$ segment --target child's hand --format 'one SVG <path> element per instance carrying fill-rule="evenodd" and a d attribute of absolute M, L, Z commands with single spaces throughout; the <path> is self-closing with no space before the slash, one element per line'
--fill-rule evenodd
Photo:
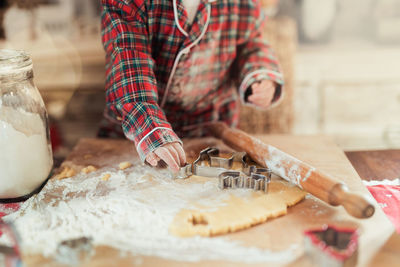
<path fill-rule="evenodd" d="M 175 143 L 170 143 L 163 145 L 147 155 L 146 160 L 149 164 L 155 167 L 161 159 L 167 164 L 171 171 L 178 172 L 181 166 L 183 166 L 186 162 L 186 158 L 185 153 L 181 144 L 177 142 L 173 142 Z"/>
<path fill-rule="evenodd" d="M 267 108 L 270 106 L 274 96 L 275 93 L 276 83 L 270 80 L 263 80 L 260 82 L 256 82 L 251 85 L 252 93 L 248 98 L 248 101 L 253 104 L 261 108 Z"/>

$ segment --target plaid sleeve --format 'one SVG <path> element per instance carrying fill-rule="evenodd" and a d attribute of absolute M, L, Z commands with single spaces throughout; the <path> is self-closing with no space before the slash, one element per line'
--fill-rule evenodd
<path fill-rule="evenodd" d="M 106 54 L 106 103 L 115 118 L 122 122 L 123 131 L 127 138 L 134 141 L 141 160 L 144 161 L 147 154 L 163 144 L 170 142 L 181 142 L 172 129 L 158 103 L 157 83 L 153 69 L 155 64 L 151 54 L 147 24 L 147 16 L 144 4 L 146 0 L 102 0 L 102 40 Z"/>
<path fill-rule="evenodd" d="M 278 61 L 275 55 L 267 41 L 263 39 L 262 32 L 262 25 L 265 19 L 265 17 L 261 11 L 260 5 L 258 1 L 253 1 L 254 5 L 247 15 L 251 17 L 251 22 L 247 25 L 248 31 L 245 35 L 245 41 L 238 46 L 237 65 L 236 67 L 239 71 L 239 94 L 243 103 L 246 103 L 249 92 L 249 87 L 255 82 L 267 79 L 274 81 L 277 85 L 273 101 L 274 106 L 282 96 L 282 88 L 284 83 L 283 78 Z"/>

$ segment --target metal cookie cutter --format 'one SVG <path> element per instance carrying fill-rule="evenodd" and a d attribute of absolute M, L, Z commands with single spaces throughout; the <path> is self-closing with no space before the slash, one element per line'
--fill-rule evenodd
<path fill-rule="evenodd" d="M 305 248 L 306 252 L 312 260 L 318 266 L 348 267 L 355 266 L 357 261 L 358 243 L 358 233 L 357 229 L 349 228 L 340 228 L 329 225 L 325 225 L 321 228 L 307 231 L 304 233 L 305 237 Z"/>
<path fill-rule="evenodd" d="M 175 177 L 183 179 L 190 177 L 192 175 L 196 175 L 208 177 L 218 177 L 220 180 L 219 184 L 221 189 L 230 188 L 250 188 L 256 190 L 260 190 L 267 192 L 269 183 L 271 178 L 271 171 L 266 168 L 257 168 L 256 166 L 250 165 L 251 159 L 245 152 L 234 152 L 231 157 L 228 158 L 220 157 L 220 151 L 216 148 L 206 148 L 200 152 L 199 156 L 192 164 L 188 164 L 181 168 L 179 172 Z M 238 171 L 231 170 L 236 162 L 240 170 Z"/>
<path fill-rule="evenodd" d="M 263 168 L 257 168 L 254 166 L 250 166 L 247 174 L 239 171 L 228 171 L 224 172 L 219 175 L 219 185 L 220 189 L 231 188 L 247 188 L 252 189 L 258 191 L 262 191 L 266 193 L 268 192 L 268 186 L 270 182 L 271 178 L 271 173 L 269 169 Z"/>

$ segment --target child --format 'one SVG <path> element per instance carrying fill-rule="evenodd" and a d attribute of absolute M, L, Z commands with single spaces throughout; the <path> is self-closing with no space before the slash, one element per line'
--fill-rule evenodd
<path fill-rule="evenodd" d="M 261 36 L 261 24 L 264 19 L 258 0 L 102 0 L 102 39 L 106 53 L 106 118 L 113 123 L 121 125 L 125 136 L 134 142 L 141 159 L 155 166 L 160 159 L 166 162 L 172 171 L 176 171 L 187 161 L 179 137 L 205 136 L 204 126 L 209 122 L 222 121 L 233 127 L 238 125 L 238 99 L 245 103 L 261 108 L 265 108 L 277 103 L 281 96 L 283 81 L 276 57 Z"/>

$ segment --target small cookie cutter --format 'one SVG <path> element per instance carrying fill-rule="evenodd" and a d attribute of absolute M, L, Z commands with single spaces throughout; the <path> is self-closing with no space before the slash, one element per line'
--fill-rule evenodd
<path fill-rule="evenodd" d="M 238 171 L 228 171 L 224 172 L 219 175 L 219 185 L 220 189 L 231 188 L 247 188 L 252 189 L 258 191 L 264 191 L 266 194 L 268 191 L 268 186 L 270 182 L 271 178 L 271 173 L 269 169 L 263 168 L 256 168 L 255 166 L 251 166 L 248 175 Z"/>
<path fill-rule="evenodd" d="M 358 233 L 357 229 L 349 228 L 340 228 L 329 225 L 325 225 L 321 228 L 307 231 L 304 233 L 305 237 L 305 248 L 306 252 L 312 260 L 317 266 L 329 266 L 340 267 L 355 266 L 357 261 L 358 247 Z"/>
<path fill-rule="evenodd" d="M 268 191 L 268 185 L 271 179 L 271 171 L 267 168 L 258 168 L 254 165 L 250 165 L 251 161 L 250 157 L 244 152 L 235 152 L 228 158 L 220 157 L 220 151 L 216 148 L 206 148 L 200 152 L 199 157 L 191 164 L 187 164 L 176 174 L 175 178 L 184 179 L 194 175 L 209 177 L 219 177 L 219 186 L 221 189 L 230 188 L 249 188 L 255 190 L 260 190 L 266 192 Z M 232 170 L 235 163 L 239 165 L 239 171 Z"/>

